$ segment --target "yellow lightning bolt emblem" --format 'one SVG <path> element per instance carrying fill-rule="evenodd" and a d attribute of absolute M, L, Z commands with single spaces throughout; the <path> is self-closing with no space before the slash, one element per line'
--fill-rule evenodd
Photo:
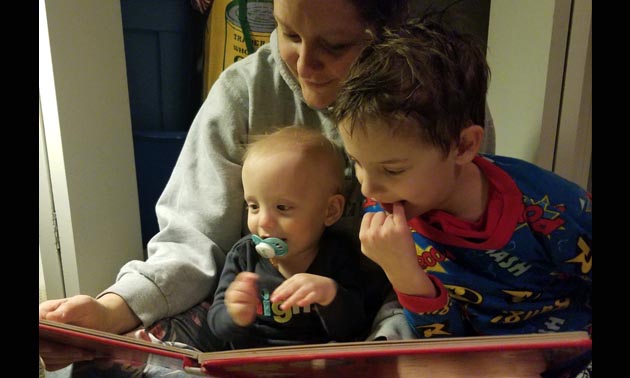
<path fill-rule="evenodd" d="M 590 248 L 584 240 L 584 239 L 580 237 L 577 244 L 580 252 L 575 258 L 568 260 L 565 262 L 577 263 L 581 264 L 581 271 L 584 275 L 590 272 L 592 267 L 592 252 Z"/>
<path fill-rule="evenodd" d="M 511 296 L 512 303 L 519 303 L 525 301 L 525 300 L 533 297 L 533 292 L 529 291 L 525 291 L 505 290 L 501 290 L 505 293 Z M 534 299 L 540 297 L 539 293 L 537 296 L 532 299 Z"/>
<path fill-rule="evenodd" d="M 436 323 L 430 325 L 422 326 L 417 327 L 418 330 L 422 331 L 423 334 L 425 338 L 429 338 L 435 335 L 450 335 L 450 333 L 442 330 L 445 326 L 444 324 Z"/>

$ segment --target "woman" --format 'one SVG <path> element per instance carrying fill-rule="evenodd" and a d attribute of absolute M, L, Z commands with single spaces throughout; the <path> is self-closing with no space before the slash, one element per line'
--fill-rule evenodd
<path fill-rule="evenodd" d="M 250 134 L 261 134 L 277 126 L 296 124 L 321 129 L 330 139 L 341 143 L 327 108 L 334 101 L 341 82 L 369 37 L 368 30 L 403 21 L 407 15 L 407 0 L 275 0 L 273 8 L 278 27 L 270 36 L 270 43 L 261 47 L 253 54 L 227 68 L 216 81 L 192 124 L 182 151 L 168 183 L 156 206 L 160 230 L 148 244 L 148 260 L 132 261 L 122 267 L 115 283 L 96 299 L 83 295 L 41 303 L 39 317 L 122 334 L 141 325 L 147 327 L 159 319 L 180 314 L 214 293 L 227 250 L 246 232 L 240 164 L 243 148 Z M 68 359 L 39 346 L 49 370 L 68 365 Z M 348 205 L 348 218 L 359 217 L 360 207 Z M 73 359 L 91 359 L 88 354 Z"/>

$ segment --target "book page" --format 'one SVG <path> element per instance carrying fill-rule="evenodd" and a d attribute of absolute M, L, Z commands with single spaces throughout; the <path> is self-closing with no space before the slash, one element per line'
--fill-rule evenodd
<path fill-rule="evenodd" d="M 40 320 L 40 339 L 83 348 L 97 352 L 100 357 L 123 361 L 156 365 L 220 378 L 277 376 L 298 378 L 321 377 L 340 378 L 344 376 L 364 376 L 374 378 L 397 378 L 431 376 L 466 377 L 538 377 L 552 362 L 570 358 L 592 348 L 592 340 L 586 332 L 545 333 L 522 335 L 488 336 L 385 341 L 331 343 L 294 346 L 258 348 L 203 353 L 128 337 L 65 324 Z"/>
<path fill-rule="evenodd" d="M 197 365 L 197 361 L 199 352 L 167 345 L 154 343 L 144 340 L 127 336 L 110 333 L 72 325 L 44 320 L 39 320 L 39 338 L 52 342 L 85 349 L 96 353 L 96 358 L 118 360 L 140 364 L 148 363 L 173 369 L 183 369 L 185 365 Z"/>
<path fill-rule="evenodd" d="M 283 347 L 274 347 L 236 350 L 221 352 L 202 353 L 199 357 L 200 362 L 210 361 L 219 362 L 226 364 L 244 358 L 250 359 L 293 358 L 297 356 L 308 356 L 312 359 L 321 358 L 330 358 L 342 355 L 347 357 L 358 356 L 374 356 L 431 353 L 443 353 L 531 349 L 549 349 L 563 347 L 590 347 L 592 341 L 586 332 L 563 332 L 559 333 L 546 333 L 519 335 L 483 336 L 384 341 L 333 343 Z"/>

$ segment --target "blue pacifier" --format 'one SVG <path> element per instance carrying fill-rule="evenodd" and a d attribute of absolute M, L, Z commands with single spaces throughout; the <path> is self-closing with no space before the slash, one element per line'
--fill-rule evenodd
<path fill-rule="evenodd" d="M 254 243 L 256 251 L 264 258 L 272 258 L 278 256 L 285 256 L 288 252 L 288 247 L 285 241 L 279 238 L 271 237 L 263 239 L 255 234 L 252 234 L 252 240 Z"/>

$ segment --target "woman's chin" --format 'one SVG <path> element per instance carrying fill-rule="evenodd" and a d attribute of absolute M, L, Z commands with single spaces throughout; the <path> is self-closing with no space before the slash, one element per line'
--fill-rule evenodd
<path fill-rule="evenodd" d="M 309 106 L 313 108 L 322 110 L 326 108 L 331 105 L 335 98 L 335 95 L 329 95 L 325 93 L 317 93 L 321 91 L 316 91 L 305 89 L 303 89 L 303 96 L 305 101 Z"/>

